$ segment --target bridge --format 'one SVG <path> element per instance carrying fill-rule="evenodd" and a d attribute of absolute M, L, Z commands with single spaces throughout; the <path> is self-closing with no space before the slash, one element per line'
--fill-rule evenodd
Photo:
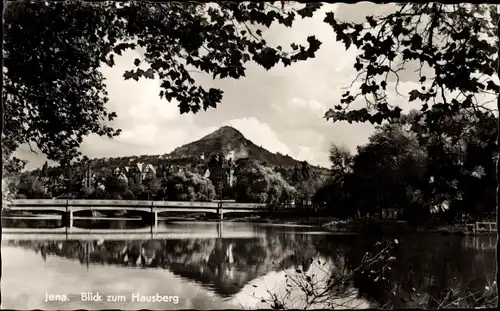
<path fill-rule="evenodd" d="M 12 211 L 36 212 L 45 211 L 54 211 L 61 212 L 63 223 L 66 228 L 73 228 L 73 220 L 80 219 L 84 217 L 75 217 L 74 213 L 82 211 L 140 211 L 149 214 L 149 219 L 151 219 L 152 230 L 156 229 L 158 225 L 159 214 L 166 212 L 214 213 L 218 215 L 218 220 L 223 220 L 224 213 L 252 213 L 261 212 L 266 210 L 266 204 L 258 203 L 237 203 L 229 201 L 195 202 L 171 201 L 147 201 L 125 200 L 68 200 L 54 199 L 42 200 L 28 199 L 26 200 L 15 200 L 7 204 L 7 210 Z M 45 215 L 41 219 L 53 219 L 59 216 Z M 32 217 L 21 217 L 17 216 L 14 218 L 39 219 Z M 101 218 L 104 219 L 117 219 L 115 218 Z M 95 216 L 90 219 L 96 219 Z"/>

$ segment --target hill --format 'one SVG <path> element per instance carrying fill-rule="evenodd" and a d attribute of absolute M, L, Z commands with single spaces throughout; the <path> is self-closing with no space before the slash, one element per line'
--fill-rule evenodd
<path fill-rule="evenodd" d="M 198 140 L 197 140 L 179 147 L 168 154 L 160 155 L 150 155 L 130 156 L 110 158 L 98 158 L 92 159 L 92 165 L 93 169 L 121 167 L 129 165 L 136 162 L 155 165 L 162 163 L 167 163 L 177 165 L 200 164 L 207 160 L 213 155 L 222 153 L 226 156 L 232 156 L 233 161 L 244 158 L 248 158 L 253 159 L 271 166 L 279 166 L 285 168 L 290 168 L 296 166 L 301 165 L 303 161 L 299 161 L 289 156 L 278 153 L 273 153 L 261 147 L 256 145 L 251 141 L 244 137 L 244 135 L 235 128 L 228 126 L 224 126 Z M 328 169 L 312 166 L 313 171 L 327 173 Z M 205 160 L 201 160 L 204 156 Z"/>
<path fill-rule="evenodd" d="M 188 157 L 200 157 L 203 153 L 206 157 L 221 152 L 225 155 L 232 155 L 234 161 L 243 158 L 249 158 L 275 166 L 282 166 L 287 167 L 296 165 L 300 162 L 287 155 L 283 155 L 279 153 L 273 153 L 261 147 L 256 145 L 251 141 L 244 137 L 242 133 L 230 126 L 224 126 L 200 139 L 177 148 L 168 155 L 173 158 Z"/>

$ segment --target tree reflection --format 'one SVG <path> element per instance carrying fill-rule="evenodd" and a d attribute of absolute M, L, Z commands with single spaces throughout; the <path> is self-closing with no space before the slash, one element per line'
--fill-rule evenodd
<path fill-rule="evenodd" d="M 57 256 L 76 260 L 85 265 L 105 264 L 143 268 L 159 268 L 168 269 L 178 276 L 201 284 L 209 288 L 222 297 L 229 297 L 236 294 L 251 281 L 272 271 L 279 271 L 300 266 L 305 271 L 309 270 L 311 259 L 320 256 L 334 262 L 336 267 L 340 267 L 348 272 L 353 270 L 362 260 L 365 253 L 373 248 L 375 239 L 364 237 L 334 236 L 320 236 L 292 233 L 281 234 L 273 231 L 262 238 L 228 239 L 189 239 L 181 240 L 91 241 L 15 241 L 10 244 L 31 249 L 40 253 L 44 261 L 50 256 Z M 358 295 L 373 301 L 379 306 L 404 307 L 421 305 L 422 301 L 426 302 L 428 307 L 436 307 L 433 299 L 438 298 L 451 288 L 466 290 L 484 289 L 485 284 L 495 278 L 496 260 L 494 248 L 485 248 L 483 243 L 466 241 L 462 238 L 454 237 L 403 237 L 398 247 L 394 249 L 394 255 L 397 259 L 391 265 L 391 271 L 386 273 L 387 285 L 368 286 L 366 280 L 353 278 L 352 283 L 358 290 Z M 482 249 L 473 245 L 482 245 Z"/>

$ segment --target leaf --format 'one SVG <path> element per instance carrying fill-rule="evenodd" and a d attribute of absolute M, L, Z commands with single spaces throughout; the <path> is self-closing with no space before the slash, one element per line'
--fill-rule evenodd
<path fill-rule="evenodd" d="M 335 123 L 336 120 L 337 112 L 336 112 L 331 109 L 330 109 L 326 112 L 325 113 L 324 117 L 328 122 L 331 118 Z"/>
<path fill-rule="evenodd" d="M 165 99 L 169 102 L 171 102 L 173 97 L 173 95 L 171 93 L 167 92 L 165 92 L 164 97 L 165 95 Z"/>
<path fill-rule="evenodd" d="M 302 18 L 308 17 L 312 17 L 314 12 L 319 9 L 322 5 L 322 3 L 318 2 L 316 3 L 307 3 L 305 7 L 301 9 L 296 11 Z"/>
<path fill-rule="evenodd" d="M 345 43 L 344 44 L 347 51 L 350 47 L 352 42 L 350 35 L 344 34 L 341 36 L 341 40 Z"/>
<path fill-rule="evenodd" d="M 383 120 L 383 117 L 381 113 L 379 112 L 377 113 L 371 117 L 371 120 L 372 124 L 374 123 L 381 124 Z"/>
<path fill-rule="evenodd" d="M 363 66 L 360 62 L 356 62 L 354 65 L 354 68 L 358 71 L 360 71 L 363 67 Z"/>
<path fill-rule="evenodd" d="M 496 92 L 498 92 L 500 88 L 500 86 L 496 85 L 492 80 L 490 80 L 487 82 L 487 86 L 486 89 L 489 90 Z"/>
<path fill-rule="evenodd" d="M 130 79 L 135 77 L 136 75 L 134 71 L 128 70 L 129 71 L 125 71 L 123 75 L 123 76 L 125 79 L 126 80 Z"/>
<path fill-rule="evenodd" d="M 262 54 L 258 55 L 255 56 L 255 60 L 267 70 L 271 69 L 278 61 L 279 57 L 277 53 L 274 49 L 268 48 L 267 48 L 262 51 Z"/>
<path fill-rule="evenodd" d="M 420 98 L 421 94 L 418 90 L 413 90 L 409 92 L 410 97 L 409 98 L 409 102 L 415 101 L 416 99 Z"/>
<path fill-rule="evenodd" d="M 320 42 L 313 34 L 313 36 L 309 36 L 307 39 L 307 41 L 309 44 L 309 52 L 314 52 L 318 50 L 322 44 L 321 40 Z"/>
<path fill-rule="evenodd" d="M 286 18 L 284 18 L 280 19 L 280 23 L 287 27 L 292 27 L 295 16 L 294 12 L 289 12 Z"/>
<path fill-rule="evenodd" d="M 114 60 L 114 56 L 112 53 L 109 57 L 109 59 L 105 60 L 105 62 L 109 67 L 113 67 L 115 63 Z"/>
<path fill-rule="evenodd" d="M 371 27 L 373 28 L 376 27 L 377 23 L 374 18 L 373 16 L 366 16 L 366 19 L 370 26 Z"/>
<path fill-rule="evenodd" d="M 144 72 L 143 75 L 146 78 L 150 79 L 154 79 L 154 73 L 152 69 L 150 68 Z"/>
<path fill-rule="evenodd" d="M 121 53 L 126 50 L 135 48 L 135 45 L 133 44 L 125 43 L 121 43 L 117 45 L 113 48 L 113 50 L 114 52 L 119 55 L 123 55 Z"/>
<path fill-rule="evenodd" d="M 335 15 L 333 11 L 329 11 L 331 12 L 327 12 L 325 17 L 323 21 L 328 24 L 334 27 L 338 24 L 337 23 L 335 19 Z"/>
<path fill-rule="evenodd" d="M 156 61 L 151 64 L 151 68 L 156 71 L 158 71 L 162 66 L 163 65 L 162 62 L 157 60 L 158 61 Z"/>

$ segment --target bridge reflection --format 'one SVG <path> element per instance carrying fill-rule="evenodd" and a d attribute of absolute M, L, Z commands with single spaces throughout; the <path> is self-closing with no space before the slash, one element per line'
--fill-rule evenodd
<path fill-rule="evenodd" d="M 23 240 L 50 240 L 54 241 L 77 240 L 86 240 L 90 241 L 95 240 L 99 241 L 110 240 L 115 240 L 115 241 L 159 239 L 165 240 L 186 239 L 196 239 L 201 238 L 205 239 L 224 238 L 252 238 L 265 236 L 263 232 L 252 230 L 245 230 L 244 226 L 241 230 L 231 230 L 224 232 L 224 222 L 219 222 L 215 223 L 210 223 L 202 229 L 198 227 L 196 231 L 188 232 L 184 229 L 180 230 L 173 226 L 164 226 L 152 232 L 149 227 L 136 229 L 87 229 L 74 227 L 69 230 L 66 228 L 2 228 L 2 240 L 8 241 Z"/>

